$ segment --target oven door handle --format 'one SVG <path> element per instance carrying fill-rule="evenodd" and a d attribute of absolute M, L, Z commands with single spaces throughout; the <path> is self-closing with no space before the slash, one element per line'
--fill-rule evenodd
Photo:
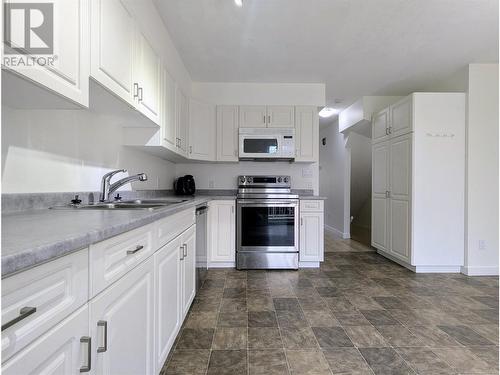
<path fill-rule="evenodd" d="M 296 206 L 298 205 L 298 201 L 294 201 L 290 200 L 289 201 L 281 200 L 275 200 L 271 201 L 263 199 L 257 200 L 250 200 L 244 199 L 246 200 L 239 200 L 237 201 L 238 205 L 245 206 L 254 206 L 258 205 L 267 206 L 273 205 L 271 206 Z"/>

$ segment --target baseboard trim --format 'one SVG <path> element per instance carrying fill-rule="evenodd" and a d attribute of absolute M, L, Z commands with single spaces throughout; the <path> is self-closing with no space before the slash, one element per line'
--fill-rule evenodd
<path fill-rule="evenodd" d="M 208 268 L 235 268 L 235 262 L 209 262 L 208 264 Z"/>
<path fill-rule="evenodd" d="M 398 258 L 393 256 L 382 250 L 378 249 L 377 248 L 377 253 L 378 253 L 383 256 L 404 267 L 414 272 L 416 272 L 416 267 Z"/>
<path fill-rule="evenodd" d="M 320 262 L 313 262 L 299 261 L 299 268 L 319 268 L 320 266 Z"/>
<path fill-rule="evenodd" d="M 412 271 L 416 273 L 460 273 L 461 269 L 461 266 L 444 266 L 438 265 L 440 266 L 421 266 L 423 265 L 414 266 L 385 252 L 384 250 L 377 249 L 377 253 L 391 260 Z"/>
<path fill-rule="evenodd" d="M 346 232 L 345 233 L 331 226 L 325 224 L 324 227 L 325 231 L 326 231 L 341 237 L 344 239 L 350 239 L 350 233 Z"/>
<path fill-rule="evenodd" d="M 461 269 L 461 266 L 416 266 L 416 268 L 415 272 L 418 273 L 460 273 Z"/>
<path fill-rule="evenodd" d="M 498 276 L 499 274 L 499 267 L 497 266 L 462 266 L 460 270 L 461 273 L 466 275 L 469 276 Z"/>

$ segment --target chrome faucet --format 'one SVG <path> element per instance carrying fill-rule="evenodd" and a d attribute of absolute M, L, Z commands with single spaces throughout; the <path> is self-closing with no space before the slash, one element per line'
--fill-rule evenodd
<path fill-rule="evenodd" d="M 137 181 L 147 181 L 147 175 L 143 173 L 140 173 L 136 175 L 126 177 L 115 182 L 115 183 L 111 184 L 110 181 L 113 176 L 118 173 L 124 173 L 128 171 L 125 169 L 118 169 L 120 170 L 115 170 L 105 174 L 102 178 L 101 186 L 100 201 L 105 202 L 109 200 L 109 196 L 120 187 L 130 182 Z"/>

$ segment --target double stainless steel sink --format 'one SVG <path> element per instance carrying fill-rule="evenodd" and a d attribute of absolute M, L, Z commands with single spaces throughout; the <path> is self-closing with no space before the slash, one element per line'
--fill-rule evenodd
<path fill-rule="evenodd" d="M 86 210 L 154 210 L 185 202 L 188 199 L 157 199 L 159 200 L 151 199 L 138 199 L 136 200 L 132 200 L 109 202 L 101 202 L 94 204 L 84 204 L 60 206 L 50 207 L 53 209 L 63 209 Z"/>

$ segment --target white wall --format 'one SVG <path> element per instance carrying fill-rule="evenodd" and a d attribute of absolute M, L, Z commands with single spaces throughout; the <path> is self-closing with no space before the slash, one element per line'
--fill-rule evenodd
<path fill-rule="evenodd" d="M 498 147 L 499 127 L 498 64 L 470 64 L 469 69 L 468 93 L 467 138 L 467 165 L 466 172 L 467 176 L 466 191 L 466 244 L 464 272 L 471 275 L 498 274 L 499 248 L 499 221 L 498 216 L 499 180 Z"/>
<path fill-rule="evenodd" d="M 361 226 L 367 227 L 371 227 L 371 217 L 370 213 L 371 201 L 371 168 L 372 150 L 371 139 L 362 135 L 350 131 L 348 137 L 347 146 L 350 150 L 351 159 L 350 172 L 350 216 L 354 216 L 354 223 Z"/>
<path fill-rule="evenodd" d="M 195 177 L 197 189 L 237 189 L 237 183 L 236 176 L 241 175 L 248 174 L 252 175 L 267 174 L 291 175 L 292 189 L 313 189 L 315 194 L 319 193 L 318 180 L 318 164 L 293 163 L 283 162 L 239 162 L 241 163 L 195 164 L 176 164 L 176 175 L 181 176 L 187 174 L 191 174 Z"/>
<path fill-rule="evenodd" d="M 344 185 L 345 181 L 346 165 L 349 159 L 345 147 L 345 136 L 339 132 L 337 119 L 332 123 L 320 128 L 320 153 L 319 188 L 319 194 L 328 198 L 325 202 L 325 222 L 326 228 L 334 231 L 338 234 L 347 237 L 349 236 L 349 227 L 344 220 L 345 214 L 346 204 Z M 326 137 L 326 146 L 322 145 L 321 140 Z"/>
<path fill-rule="evenodd" d="M 212 103 L 222 105 L 308 105 L 323 106 L 325 103 L 325 84 L 308 83 L 304 84 L 298 83 L 213 83 L 193 82 L 192 89 L 193 97 Z"/>
<path fill-rule="evenodd" d="M 149 181 L 134 183 L 134 189 L 171 189 L 175 171 L 175 165 L 167 161 L 122 146 L 122 133 L 120 125 L 112 123 L 108 117 L 99 116 L 88 110 L 15 110 L 2 105 L 2 193 L 98 191 L 100 187 L 100 180 L 103 174 L 114 169 L 128 169 L 129 174 L 144 172 L 148 175 Z M 120 189 L 129 191 L 130 185 Z"/>

